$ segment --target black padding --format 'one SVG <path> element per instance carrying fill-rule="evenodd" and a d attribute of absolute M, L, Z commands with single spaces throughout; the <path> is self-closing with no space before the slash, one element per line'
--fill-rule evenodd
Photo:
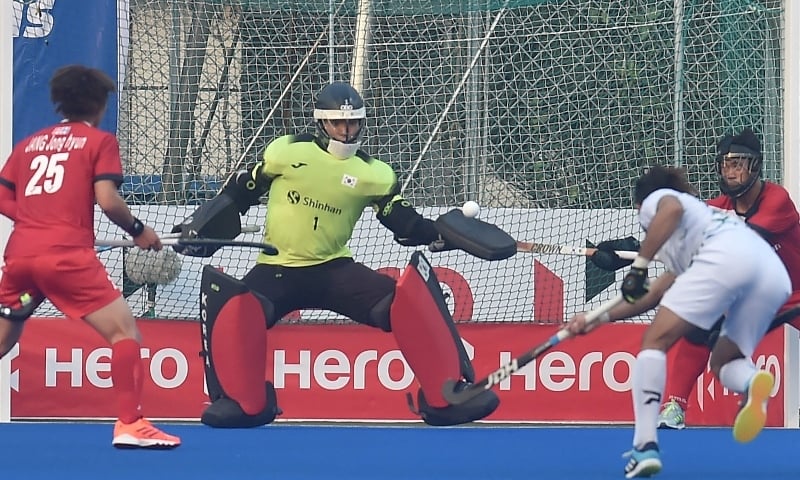
<path fill-rule="evenodd" d="M 201 423 L 216 428 L 249 428 L 262 426 L 273 422 L 277 416 L 283 413 L 278 406 L 276 393 L 273 385 L 270 381 L 265 381 L 267 403 L 265 409 L 257 415 L 249 415 L 243 412 L 238 403 L 228 398 L 221 398 L 215 401 L 205 409 L 201 416 Z"/>
<path fill-rule="evenodd" d="M 439 216 L 435 222 L 436 229 L 445 241 L 453 247 L 460 249 L 477 257 L 487 260 L 500 260 L 508 258 L 516 254 L 517 249 L 515 239 L 495 225 L 473 218 L 465 217 L 460 209 L 453 209 L 447 213 Z"/>
<path fill-rule="evenodd" d="M 215 322 L 221 309 L 230 298 L 249 291 L 248 287 L 243 283 L 212 266 L 206 265 L 202 270 L 200 293 L 201 297 L 200 306 L 201 332 L 201 350 L 200 355 L 203 359 L 207 386 L 209 397 L 212 402 L 224 396 L 224 392 L 218 379 L 213 363 L 213 351 L 211 347 L 211 338 Z"/>
<path fill-rule="evenodd" d="M 175 225 L 171 231 L 173 233 L 180 233 L 182 239 L 214 239 L 231 240 L 237 237 L 241 232 L 241 221 L 237 205 L 229 195 L 221 194 L 199 206 L 192 215 L 183 220 L 181 224 Z M 210 257 L 219 249 L 221 245 L 175 245 L 173 247 L 177 253 L 190 256 L 203 257 Z"/>
<path fill-rule="evenodd" d="M 275 309 L 274 305 L 270 299 L 256 292 L 252 291 L 250 293 L 258 300 L 261 306 L 265 316 L 266 320 L 266 328 L 268 329 L 272 327 L 276 324 L 279 319 L 275 313 Z"/>
<path fill-rule="evenodd" d="M 434 426 L 446 426 L 463 424 L 482 419 L 494 412 L 499 405 L 499 398 L 493 390 L 486 390 L 475 397 L 459 405 L 452 405 L 442 408 L 431 407 L 426 400 L 423 392 L 420 388 L 418 392 L 417 404 L 418 402 L 418 412 L 425 423 Z M 460 382 L 459 385 L 467 386 L 467 383 Z"/>
<path fill-rule="evenodd" d="M 369 313 L 371 325 L 377 326 L 386 332 L 391 332 L 391 325 L 390 316 L 391 306 L 394 299 L 394 294 L 392 291 L 392 294 L 388 295 L 376 303 L 372 308 Z"/>

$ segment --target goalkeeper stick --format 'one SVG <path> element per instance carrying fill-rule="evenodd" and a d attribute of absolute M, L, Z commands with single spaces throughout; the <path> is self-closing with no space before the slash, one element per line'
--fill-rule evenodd
<path fill-rule="evenodd" d="M 219 239 L 197 238 L 193 239 L 165 238 L 162 237 L 162 245 L 167 246 L 207 246 L 257 248 L 262 250 L 262 252 L 268 255 L 277 255 L 278 251 L 276 247 L 267 243 L 243 241 Z M 132 247 L 137 245 L 131 240 L 103 239 L 97 239 L 94 246 L 103 247 Z"/>
<path fill-rule="evenodd" d="M 517 251 L 525 253 L 552 254 L 571 255 L 591 257 L 597 250 L 597 248 L 546 244 L 517 241 Z M 614 252 L 622 259 L 631 260 L 635 259 L 639 252 L 632 251 L 621 251 L 619 250 Z"/>
<path fill-rule="evenodd" d="M 446 380 L 442 389 L 443 397 L 452 405 L 462 404 L 498 384 L 562 341 L 572 336 L 567 328 L 563 327 L 546 341 L 509 362 L 490 374 L 485 378 L 476 383 L 471 384 L 458 391 L 459 382 L 451 379 Z M 586 326 L 593 324 L 604 314 L 623 301 L 623 296 L 619 295 L 605 302 L 595 309 L 590 311 L 586 315 Z"/>
<path fill-rule="evenodd" d="M 242 225 L 240 233 L 256 233 L 260 231 L 260 227 L 253 225 Z M 183 234 L 179 232 L 177 233 L 167 233 L 159 235 L 161 239 L 178 238 Z"/>
<path fill-rule="evenodd" d="M 110 240 L 99 240 L 96 244 L 99 248 L 95 249 L 97 253 L 108 251 L 120 247 L 127 247 L 134 246 L 127 243 L 121 244 L 120 242 L 116 242 L 112 245 Z M 260 227 L 253 225 L 243 225 L 241 228 L 241 233 L 256 233 L 260 231 Z M 177 239 L 182 235 L 179 231 L 178 233 L 167 233 L 159 235 L 162 240 L 171 239 Z"/>

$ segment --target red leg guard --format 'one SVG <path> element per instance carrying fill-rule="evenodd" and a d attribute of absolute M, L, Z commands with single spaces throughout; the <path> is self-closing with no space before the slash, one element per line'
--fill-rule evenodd
<path fill-rule="evenodd" d="M 212 402 L 200 418 L 203 423 L 216 427 L 239 428 L 258 426 L 272 422 L 276 415 L 280 413 L 272 384 L 265 381 L 266 365 L 266 334 L 267 318 L 272 315 L 272 305 L 268 300 L 254 294 L 241 282 L 206 265 L 201 282 L 201 314 L 204 367 L 209 396 Z"/>
<path fill-rule="evenodd" d="M 711 350 L 705 345 L 700 345 L 689 342 L 685 338 L 681 338 L 678 342 L 671 347 L 668 353 L 668 375 L 664 398 L 668 400 L 674 399 L 685 410 L 687 406 L 689 397 L 699 375 L 705 370 Z"/>
<path fill-rule="evenodd" d="M 235 400 L 246 414 L 254 415 L 262 411 L 266 405 L 266 395 L 264 387 L 266 368 L 266 327 L 265 320 L 261 315 L 253 314 L 261 309 L 258 299 L 247 293 L 238 295 L 228 300 L 219 312 L 210 340 L 214 350 L 214 368 L 221 389 L 227 397 Z"/>
<path fill-rule="evenodd" d="M 451 321 L 443 299 L 439 303 L 432 293 L 428 282 L 432 277 L 438 290 L 438 283 L 430 266 L 424 258 L 414 265 L 412 256 L 412 263 L 404 271 L 397 283 L 394 300 L 390 311 L 391 327 L 400 350 L 414 373 L 424 393 L 428 404 L 433 407 L 445 407 L 449 405 L 440 392 L 445 379 L 461 379 L 461 357 L 453 335 L 447 322 Z M 447 315 L 446 319 L 441 309 L 443 306 Z"/>

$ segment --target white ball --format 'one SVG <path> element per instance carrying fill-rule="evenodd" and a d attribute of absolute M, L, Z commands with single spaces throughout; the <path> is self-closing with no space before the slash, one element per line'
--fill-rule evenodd
<path fill-rule="evenodd" d="M 466 201 L 462 207 L 462 211 L 464 216 L 470 218 L 477 217 L 480 211 L 480 207 L 478 203 L 474 201 Z"/>

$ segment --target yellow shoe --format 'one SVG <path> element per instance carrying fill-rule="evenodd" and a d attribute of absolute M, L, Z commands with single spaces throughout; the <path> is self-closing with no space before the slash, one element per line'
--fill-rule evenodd
<path fill-rule="evenodd" d="M 735 440 L 739 442 L 746 443 L 752 441 L 761 431 L 765 425 L 767 417 L 767 402 L 770 398 L 770 394 L 774 385 L 774 378 L 772 374 L 763 370 L 759 370 L 752 378 L 748 387 L 743 405 L 736 417 L 733 427 L 733 435 Z"/>
<path fill-rule="evenodd" d="M 181 442 L 180 438 L 167 434 L 155 427 L 146 418 L 141 418 L 131 424 L 126 424 L 119 420 L 115 424 L 112 445 L 117 448 L 137 448 L 160 449 L 171 449 L 180 446 Z"/>

